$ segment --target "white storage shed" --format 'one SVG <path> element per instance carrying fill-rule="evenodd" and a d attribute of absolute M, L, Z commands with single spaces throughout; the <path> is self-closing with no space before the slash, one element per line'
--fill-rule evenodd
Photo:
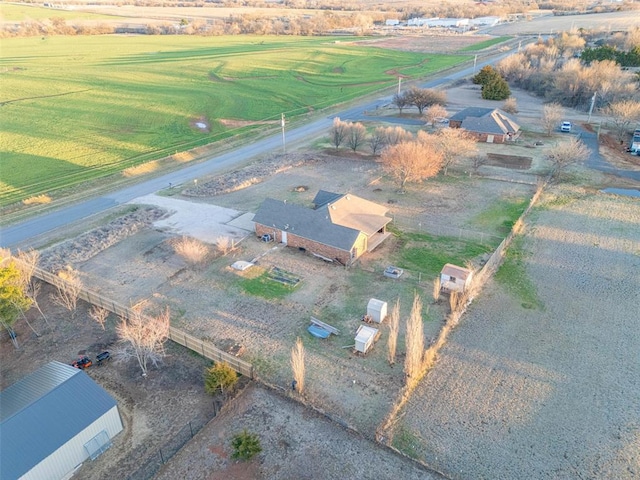
<path fill-rule="evenodd" d="M 355 350 L 364 354 L 369 350 L 374 343 L 378 334 L 378 329 L 364 325 L 360 325 L 356 333 L 355 342 Z"/>
<path fill-rule="evenodd" d="M 123 429 L 122 423 L 115 400 L 83 371 L 59 362 L 50 362 L 6 389 L 0 393 L 0 435 L 2 439 L 0 446 L 0 475 L 2 479 L 48 480 L 69 479 L 84 461 L 96 458 L 111 445 L 111 439 Z"/>
<path fill-rule="evenodd" d="M 367 314 L 374 322 L 379 323 L 383 322 L 387 315 L 387 302 L 373 298 L 371 298 L 367 306 Z"/>
<path fill-rule="evenodd" d="M 447 293 L 456 292 L 461 293 L 465 291 L 471 283 L 473 274 L 471 270 L 451 264 L 445 264 L 441 272 L 440 279 L 442 292 Z"/>

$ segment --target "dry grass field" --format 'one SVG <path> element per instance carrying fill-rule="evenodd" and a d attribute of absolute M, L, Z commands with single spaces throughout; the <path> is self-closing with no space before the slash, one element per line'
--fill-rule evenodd
<path fill-rule="evenodd" d="M 524 270 L 542 307 L 536 309 L 526 308 L 504 285 L 491 281 L 443 350 L 438 363 L 414 393 L 395 432 L 409 453 L 444 472 L 452 478 L 512 479 L 517 478 L 604 478 L 631 479 L 640 476 L 640 384 L 638 305 L 640 254 L 640 209 L 637 199 L 605 195 L 575 187 L 553 188 L 537 208 L 522 247 Z"/>

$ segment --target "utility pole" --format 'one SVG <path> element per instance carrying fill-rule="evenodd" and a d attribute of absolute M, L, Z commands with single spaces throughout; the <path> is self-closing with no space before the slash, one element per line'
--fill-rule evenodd
<path fill-rule="evenodd" d="M 401 91 L 401 83 L 402 77 L 398 77 L 398 89 L 397 94 L 399 98 Z"/>
<path fill-rule="evenodd" d="M 594 92 L 593 96 L 591 100 L 591 103 L 589 111 L 588 120 L 588 124 L 591 120 L 592 112 L 595 104 L 596 96 L 597 92 Z"/>
<path fill-rule="evenodd" d="M 476 69 L 477 59 L 478 55 L 477 54 L 474 56 L 473 73 L 475 76 Z"/>
<path fill-rule="evenodd" d="M 287 154 L 286 153 L 286 149 L 285 130 L 285 116 L 283 112 L 281 115 L 282 140 L 283 148 L 283 153 Z"/>

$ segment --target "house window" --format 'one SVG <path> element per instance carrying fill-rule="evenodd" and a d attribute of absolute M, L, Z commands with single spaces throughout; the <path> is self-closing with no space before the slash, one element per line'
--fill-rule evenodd
<path fill-rule="evenodd" d="M 455 283 L 457 281 L 456 278 L 457 277 L 450 276 L 449 278 L 449 282 L 450 281 Z"/>

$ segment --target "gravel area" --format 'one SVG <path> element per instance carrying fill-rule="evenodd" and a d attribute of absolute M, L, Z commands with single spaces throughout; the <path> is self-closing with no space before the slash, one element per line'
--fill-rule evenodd
<path fill-rule="evenodd" d="M 413 394 L 396 431 L 410 432 L 418 457 L 454 478 L 493 479 L 535 478 L 602 478 L 631 479 L 640 476 L 640 347 L 638 293 L 640 289 L 640 207 L 637 199 L 586 192 L 576 187 L 566 187 L 546 195 L 525 238 L 525 268 L 544 307 L 538 310 L 526 309 L 501 284 L 491 281 L 440 354 L 439 362 Z"/>

